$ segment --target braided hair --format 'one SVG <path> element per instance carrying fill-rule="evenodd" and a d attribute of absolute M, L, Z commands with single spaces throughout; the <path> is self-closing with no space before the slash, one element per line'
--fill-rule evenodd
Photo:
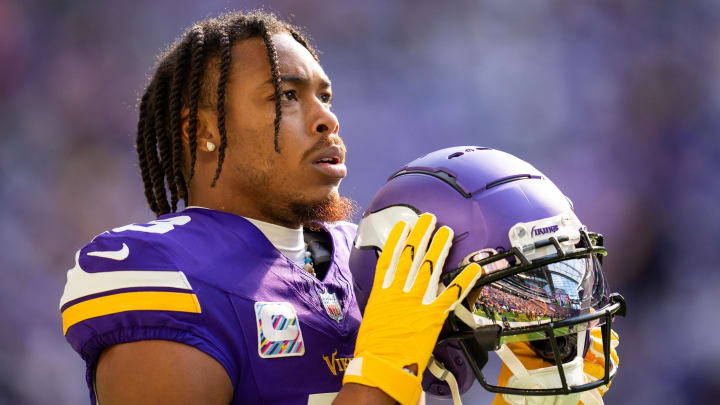
<path fill-rule="evenodd" d="M 266 49 L 272 76 L 275 104 L 274 134 L 273 139 L 275 151 L 279 152 L 279 132 L 281 117 L 279 63 L 277 53 L 271 37 L 275 33 L 286 32 L 309 51 L 316 61 L 318 57 L 299 28 L 280 20 L 273 14 L 260 11 L 253 11 L 248 13 L 230 12 L 196 23 L 159 56 L 155 70 L 140 100 L 136 144 L 141 175 L 144 185 L 145 196 L 151 209 L 157 216 L 176 211 L 179 200 L 183 200 L 186 206 L 189 201 L 188 185 L 193 176 L 197 154 L 198 111 L 200 107 L 215 107 L 218 115 L 218 130 L 220 137 L 218 152 L 218 165 L 211 184 L 213 188 L 221 173 L 227 146 L 225 98 L 233 44 L 251 38 L 261 38 Z M 187 176 L 183 171 L 182 112 L 186 108 L 189 112 L 188 123 L 190 159 Z"/>

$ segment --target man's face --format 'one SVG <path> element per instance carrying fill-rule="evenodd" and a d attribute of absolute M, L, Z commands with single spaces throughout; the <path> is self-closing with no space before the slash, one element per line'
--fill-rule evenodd
<path fill-rule="evenodd" d="M 339 199 L 338 186 L 346 174 L 344 145 L 338 134 L 339 126 L 337 118 L 330 108 L 332 93 L 329 80 L 322 68 L 307 50 L 287 33 L 272 35 L 278 56 L 282 115 L 279 133 L 279 153 L 275 151 L 273 138 L 275 113 L 274 90 L 266 48 L 260 38 L 249 39 L 233 46 L 231 67 L 226 92 L 226 126 L 228 134 L 228 144 L 223 172 L 218 183 L 228 193 L 241 195 L 247 204 L 252 204 L 265 216 L 280 222 L 297 223 L 297 210 L 315 204 Z"/>

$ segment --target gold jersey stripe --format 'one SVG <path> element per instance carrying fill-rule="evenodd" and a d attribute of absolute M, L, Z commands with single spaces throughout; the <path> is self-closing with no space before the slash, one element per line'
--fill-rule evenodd
<path fill-rule="evenodd" d="M 147 310 L 176 311 L 180 312 L 201 313 L 200 305 L 196 295 L 192 293 L 153 291 L 129 292 L 100 297 L 81 302 L 66 308 L 62 314 L 64 335 L 70 327 L 78 323 L 91 318 L 128 311 Z"/>

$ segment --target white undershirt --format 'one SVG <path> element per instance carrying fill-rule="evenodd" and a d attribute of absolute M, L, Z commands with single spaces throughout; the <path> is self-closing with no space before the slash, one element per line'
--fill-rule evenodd
<path fill-rule="evenodd" d="M 274 224 L 258 220 L 244 217 L 246 219 L 258 228 L 276 248 L 286 257 L 293 261 L 302 269 L 304 265 L 305 253 L 305 244 L 303 236 L 303 227 L 296 229 L 288 228 Z"/>
<path fill-rule="evenodd" d="M 295 229 L 285 227 L 251 218 L 243 217 L 254 225 L 260 230 L 276 249 L 282 253 L 286 257 L 296 263 L 300 268 L 304 268 L 305 250 L 305 244 L 303 236 L 303 227 Z M 209 209 L 200 206 L 189 206 L 186 208 L 194 208 Z"/>

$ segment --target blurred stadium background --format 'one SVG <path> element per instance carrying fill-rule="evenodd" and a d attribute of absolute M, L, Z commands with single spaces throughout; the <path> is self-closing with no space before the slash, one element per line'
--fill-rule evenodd
<path fill-rule="evenodd" d="M 389 173 L 417 156 L 442 147 L 467 144 L 488 146 L 511 152 L 535 164 L 574 200 L 579 215 L 591 228 L 605 234 L 610 253 L 605 268 L 612 287 L 624 293 L 629 305 L 628 319 L 619 319 L 621 368 L 605 401 L 609 404 L 710 404 L 720 398 L 720 279 L 717 234 L 720 229 L 720 113 L 720 1 L 546 1 L 542 2 L 470 1 L 364 1 L 360 2 L 228 1 L 0 1 L 0 167 L 3 173 L 0 213 L 2 256 L 0 283 L 0 404 L 81 404 L 87 402 L 83 363 L 63 340 L 57 305 L 75 250 L 106 228 L 152 218 L 143 196 L 133 145 L 137 101 L 156 54 L 193 21 L 230 9 L 263 7 L 306 27 L 322 52 L 321 61 L 334 83 L 335 107 L 349 152 L 349 175 L 340 190 L 364 207 Z M 476 386 L 465 398 L 466 403 L 489 403 L 489 396 Z"/>

